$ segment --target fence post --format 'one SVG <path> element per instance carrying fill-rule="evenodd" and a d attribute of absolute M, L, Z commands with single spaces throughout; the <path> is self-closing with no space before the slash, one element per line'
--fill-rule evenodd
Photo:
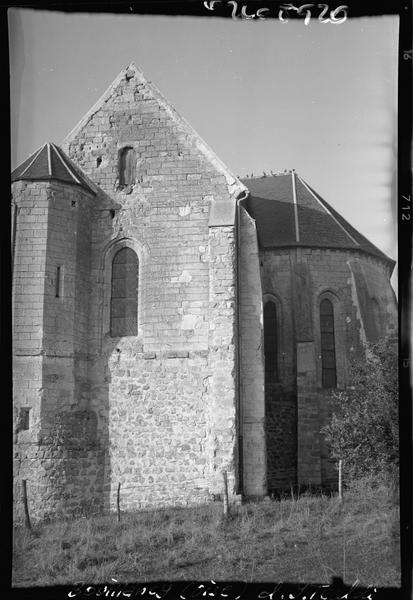
<path fill-rule="evenodd" d="M 117 521 L 120 522 L 120 492 L 121 484 L 119 481 L 117 491 Z"/>
<path fill-rule="evenodd" d="M 29 513 L 28 507 L 27 494 L 27 484 L 26 479 L 22 480 L 22 497 L 24 509 L 25 517 L 25 524 L 27 529 L 30 530 L 32 529 Z"/>
<path fill-rule="evenodd" d="M 338 490 L 339 500 L 341 503 L 342 499 L 342 461 L 343 460 L 339 459 L 338 464 Z"/>
<path fill-rule="evenodd" d="M 223 513 L 225 517 L 228 516 L 229 512 L 228 491 L 227 472 L 223 470 L 222 474 L 223 480 Z"/>

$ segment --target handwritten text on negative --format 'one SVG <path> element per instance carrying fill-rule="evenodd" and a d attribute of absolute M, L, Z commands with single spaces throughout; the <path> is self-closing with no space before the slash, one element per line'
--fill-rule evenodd
<path fill-rule="evenodd" d="M 304 17 L 304 24 L 308 26 L 312 18 L 317 18 L 320 23 L 327 23 L 340 24 L 346 22 L 348 6 L 342 5 L 330 10 L 329 5 L 325 4 L 304 4 L 299 6 L 295 6 L 290 3 L 282 4 L 274 8 L 264 7 L 251 11 L 246 3 L 239 6 L 240 3 L 235 0 L 209 0 L 204 2 L 205 8 L 211 11 L 227 6 L 232 7 L 232 13 L 231 15 L 233 19 L 253 19 L 264 20 L 270 18 L 276 18 L 283 23 L 288 23 L 290 17 L 293 15 L 300 17 Z"/>

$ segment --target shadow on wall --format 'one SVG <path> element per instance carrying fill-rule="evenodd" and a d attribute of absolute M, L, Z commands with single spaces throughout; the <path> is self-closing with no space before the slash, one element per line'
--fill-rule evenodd
<path fill-rule="evenodd" d="M 84 257 L 76 256 L 76 284 L 75 289 L 76 307 L 75 316 L 88 307 L 87 330 L 79 332 L 80 353 L 74 352 L 73 368 L 74 404 L 71 409 L 57 412 L 53 423 L 41 440 L 42 447 L 49 458 L 49 467 L 47 471 L 49 493 L 43 511 L 45 515 L 54 518 L 60 514 L 75 516 L 85 516 L 108 512 L 110 507 L 110 486 L 111 476 L 109 422 L 109 397 L 111 380 L 108 359 L 116 351 L 117 338 L 108 338 L 102 344 L 102 310 L 104 279 L 99 272 L 100 253 L 96 249 L 95 239 L 111 240 L 116 232 L 114 226 L 114 214 L 121 207 L 101 190 L 95 200 L 90 226 L 89 285 L 82 289 L 85 284 L 85 276 L 78 276 L 81 264 L 84 268 Z"/>
<path fill-rule="evenodd" d="M 105 305 L 109 300 L 107 290 L 111 285 L 111 272 L 105 272 L 103 254 L 108 242 L 119 237 L 119 227 L 116 217 L 121 206 L 100 189 L 93 217 L 93 235 L 91 249 L 91 281 L 89 302 L 88 343 L 88 370 L 87 374 L 88 398 L 88 409 L 95 427 L 95 471 L 91 473 L 96 485 L 89 486 L 89 482 L 85 481 L 83 487 L 83 499 L 79 508 L 85 512 L 109 513 L 111 509 L 111 490 L 112 474 L 110 428 L 110 388 L 112 381 L 110 363 L 116 352 L 119 340 L 108 333 L 109 323 L 104 322 L 110 318 L 110 308 L 105 310 Z M 86 445 L 90 442 L 84 438 Z"/>

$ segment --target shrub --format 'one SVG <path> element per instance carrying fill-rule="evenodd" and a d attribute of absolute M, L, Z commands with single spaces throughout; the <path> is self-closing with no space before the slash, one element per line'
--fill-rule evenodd
<path fill-rule="evenodd" d="M 335 460 L 342 459 L 344 474 L 351 479 L 376 474 L 378 471 L 396 473 L 399 461 L 398 389 L 398 359 L 396 346 L 384 340 L 377 344 L 368 346 L 366 360 L 356 362 L 351 369 L 351 386 L 343 391 L 333 391 L 331 399 L 332 416 L 329 424 L 322 430 L 331 449 L 331 455 Z"/>

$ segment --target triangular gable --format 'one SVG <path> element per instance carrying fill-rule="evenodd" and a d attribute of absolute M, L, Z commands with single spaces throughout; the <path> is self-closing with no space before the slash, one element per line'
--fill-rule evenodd
<path fill-rule="evenodd" d="M 228 191 L 233 201 L 235 208 L 235 200 L 242 192 L 246 191 L 246 187 L 229 169 L 192 127 L 171 105 L 161 93 L 155 85 L 147 79 L 145 75 L 132 62 L 127 68 L 121 71 L 99 99 L 70 132 L 63 141 L 61 145 L 66 152 L 68 152 L 70 144 L 92 118 L 114 94 L 115 91 L 123 79 L 133 76 L 140 83 L 144 85 L 151 95 L 165 111 L 174 122 L 190 139 L 207 160 L 220 174 L 224 175 L 227 183 Z M 224 220 L 233 219 L 228 215 L 234 213 L 234 208 L 228 212 L 228 208 L 223 206 L 218 208 L 218 213 L 225 216 Z M 221 205 L 228 203 L 217 200 L 216 205 Z M 211 211 L 214 212 L 213 206 Z"/>

